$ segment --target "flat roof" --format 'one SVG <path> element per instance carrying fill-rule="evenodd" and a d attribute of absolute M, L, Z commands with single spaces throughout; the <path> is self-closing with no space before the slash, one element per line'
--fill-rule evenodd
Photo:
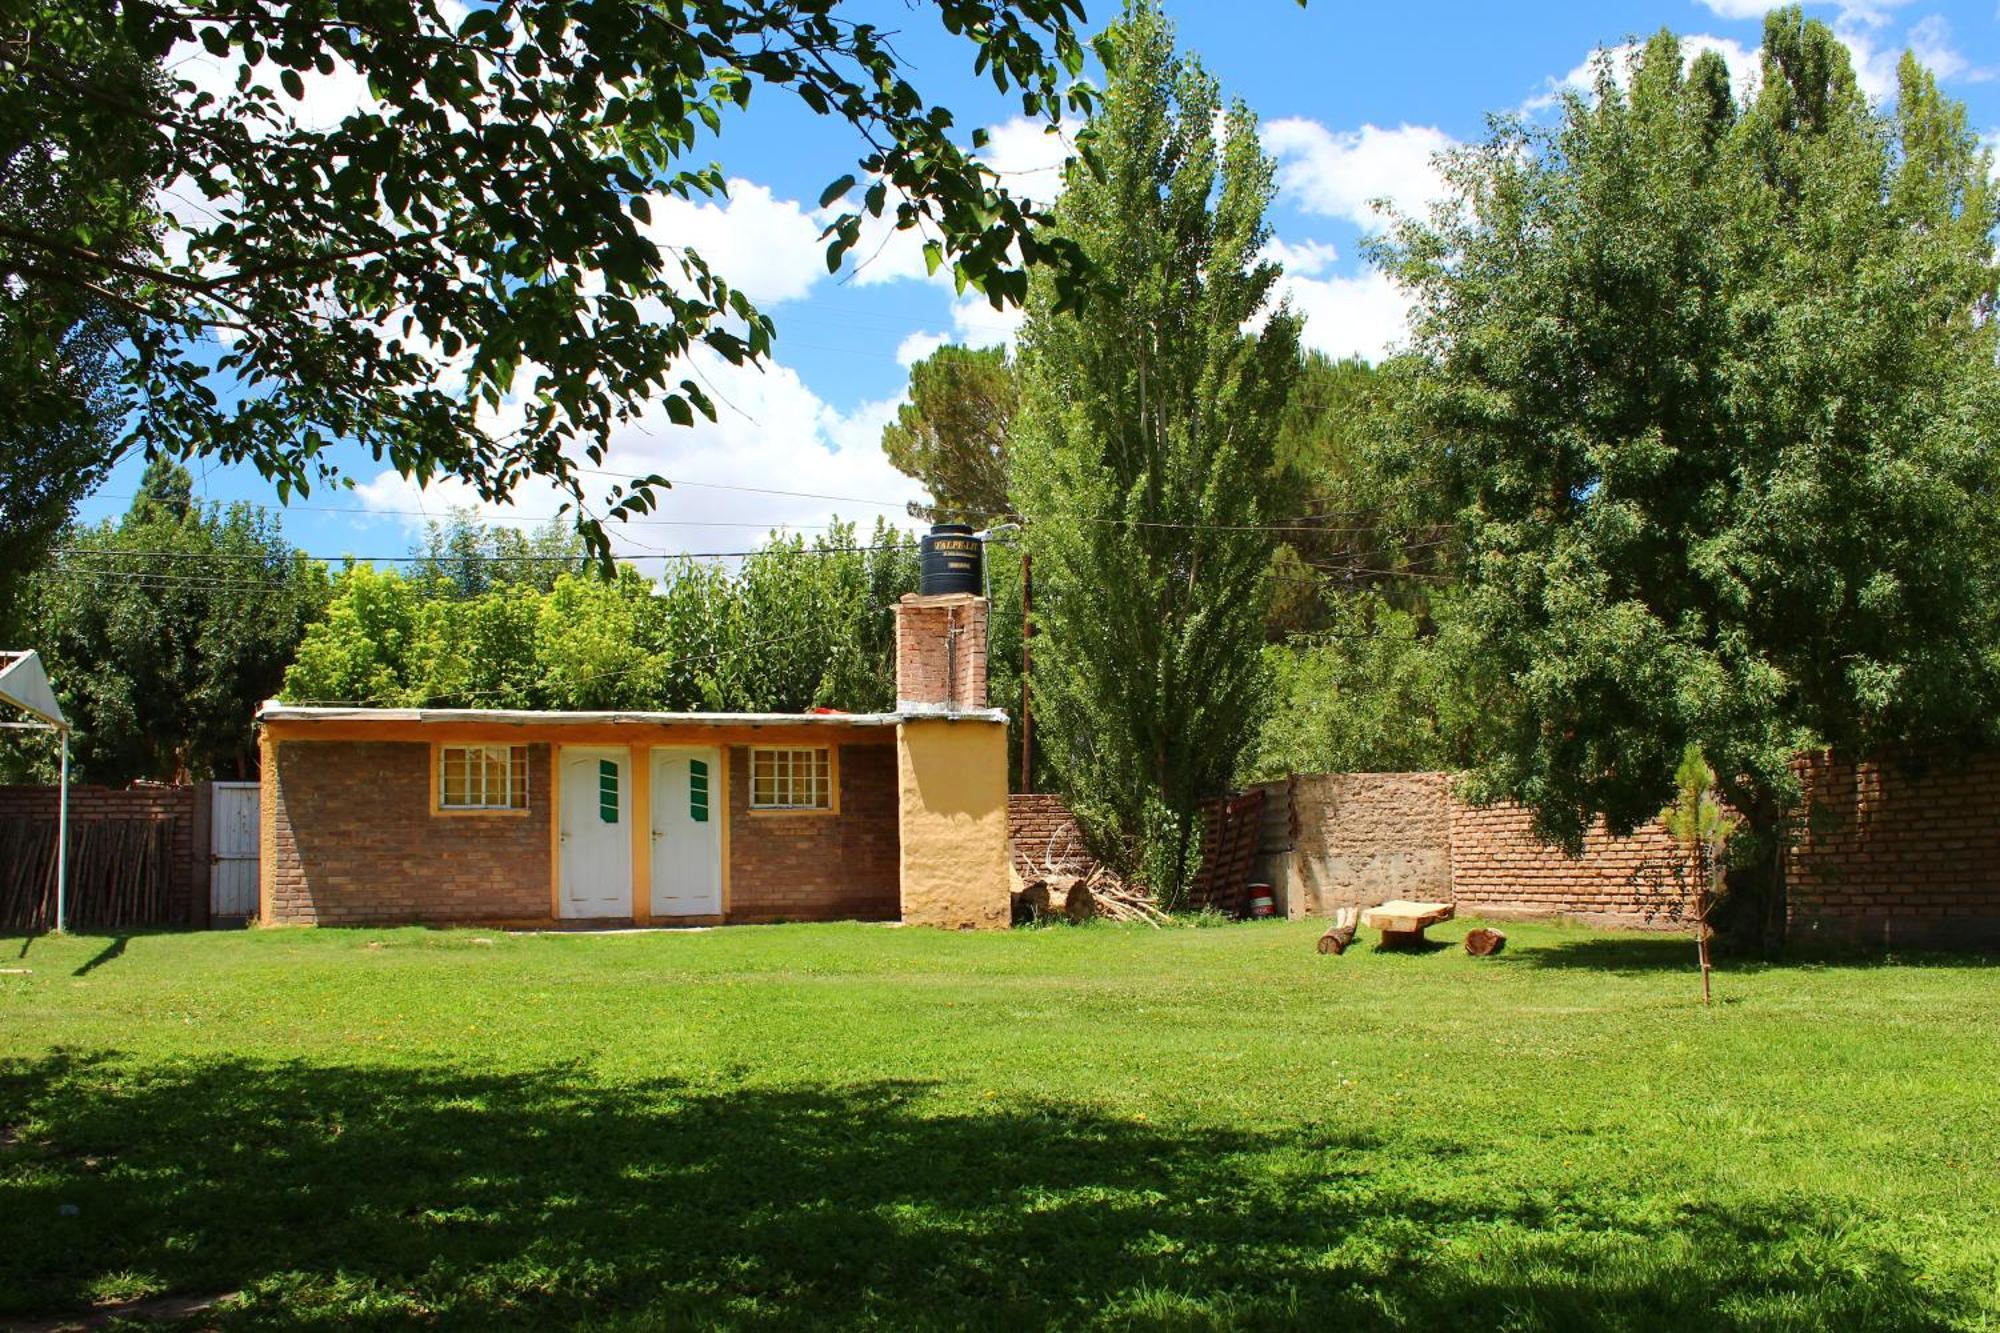
<path fill-rule="evenodd" d="M 322 722 L 388 721 L 422 723 L 481 723 L 532 726 L 607 724 L 709 728 L 754 727 L 775 725 L 841 728 L 892 727 L 912 717 L 928 720 L 945 715 L 928 713 L 759 713 L 525 710 L 490 709 L 402 708 L 286 704 L 272 699 L 258 707 L 257 721 Z M 990 708 L 948 715 L 969 720 L 1006 721 L 1005 711 Z"/>

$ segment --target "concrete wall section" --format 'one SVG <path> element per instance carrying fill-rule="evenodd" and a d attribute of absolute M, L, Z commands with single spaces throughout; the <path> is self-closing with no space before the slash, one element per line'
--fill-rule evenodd
<path fill-rule="evenodd" d="M 900 797 L 901 916 L 905 923 L 960 929 L 1006 927 L 1010 919 L 1006 724 L 996 719 L 908 719 L 898 727 L 898 773 Z"/>
<path fill-rule="evenodd" d="M 1299 776 L 1292 791 L 1294 840 L 1293 895 L 1301 915 L 1324 916 L 1343 905 L 1369 906 L 1392 898 L 1449 902 L 1452 890 L 1448 777 L 1436 772 Z"/>

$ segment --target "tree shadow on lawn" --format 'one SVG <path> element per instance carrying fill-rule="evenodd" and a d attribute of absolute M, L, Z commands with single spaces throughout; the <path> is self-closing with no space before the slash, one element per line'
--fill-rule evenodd
<path fill-rule="evenodd" d="M 977 1112 L 943 1111 L 920 1082 L 719 1091 L 664 1081 L 612 1083 L 575 1067 L 508 1075 L 219 1059 L 159 1063 L 62 1054 L 0 1068 L 0 1316 L 64 1314 L 111 1295 L 244 1291 L 242 1303 L 202 1314 L 200 1326 L 408 1324 L 478 1327 L 564 1324 L 782 1326 L 875 1322 L 900 1327 L 1123 1325 L 1568 1328 L 1941 1328 L 1965 1303 L 1920 1285 L 1899 1254 L 1860 1246 L 1851 1213 L 1793 1203 L 1672 1209 L 1661 1198 L 1580 1196 L 1555 1187 L 1470 1202 L 1399 1167 L 1426 1144 L 1328 1133 L 1171 1130 L 1073 1105 L 994 1104 Z"/>
<path fill-rule="evenodd" d="M 1501 959 L 1515 964 L 1541 968 L 1591 970 L 1623 975 L 1663 972 L 1699 973 L 1696 945 L 1690 932 L 1679 931 L 1645 935 L 1630 933 L 1508 949 Z M 1737 973 L 1748 973 L 1833 967 L 1863 969 L 1893 967 L 1992 970 L 1998 960 L 1990 954 L 1937 952 L 1890 952 L 1862 947 L 1805 942 L 1794 944 L 1778 959 L 1717 951 L 1716 968 Z"/>

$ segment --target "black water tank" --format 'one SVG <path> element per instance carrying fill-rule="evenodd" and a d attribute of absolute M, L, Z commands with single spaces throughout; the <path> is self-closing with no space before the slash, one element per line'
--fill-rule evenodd
<path fill-rule="evenodd" d="M 921 592 L 926 595 L 961 593 L 980 595 L 982 590 L 982 544 L 968 524 L 936 524 L 921 540 Z"/>

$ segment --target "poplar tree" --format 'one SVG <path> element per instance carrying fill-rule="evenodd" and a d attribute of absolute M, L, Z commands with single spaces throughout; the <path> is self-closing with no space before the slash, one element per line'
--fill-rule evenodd
<path fill-rule="evenodd" d="M 1991 736 L 2000 698 L 2000 514 L 1996 514 L 1995 212 L 1987 155 L 1932 76 L 1906 55 L 1893 110 L 1871 108 L 1834 33 L 1791 7 L 1768 17 L 1759 90 L 1739 107 L 1723 60 L 1709 52 L 1686 67 L 1681 43 L 1663 31 L 1622 71 L 1603 61 L 1592 96 L 1570 96 L 1553 131 L 1510 124 L 1448 165 L 1456 204 L 1400 227 L 1385 259 L 1417 300 L 1404 490 L 1433 504 L 1462 540 L 1463 611 L 1482 658 L 1509 690 L 1492 701 L 1500 738 L 1475 777 L 1477 791 L 1531 804 L 1543 836 L 1575 847 L 1598 816 L 1620 832 L 1654 816 L 1673 795 L 1676 762 L 1691 742 L 1712 760 L 1723 796 L 1746 820 L 1730 896 L 1742 935 L 1782 938 L 1784 850 L 1800 794 L 1792 763 L 1807 748 L 1859 756 L 1886 744 L 1950 745 Z"/>
<path fill-rule="evenodd" d="M 1035 570 L 1035 663 L 1032 692 L 1037 732 L 1097 853 L 1173 902 L 1181 898 L 1197 860 L 1199 801 L 1224 791 L 1257 722 L 1270 544 L 1264 523 L 1274 438 L 1298 361 L 1298 319 L 1272 296 L 1278 268 L 1263 258 L 1274 167 L 1258 146 L 1255 117 L 1239 100 L 1223 112 L 1216 82 L 1194 60 L 1175 53 L 1173 28 L 1152 3 L 1139 0 L 1100 43 L 1110 77 L 1085 162 L 1069 166 L 1054 225 L 1087 258 L 1095 284 L 1082 311 L 1061 309 L 1053 282 L 1033 285 L 1019 353 L 1021 399 L 1010 460 Z"/>

